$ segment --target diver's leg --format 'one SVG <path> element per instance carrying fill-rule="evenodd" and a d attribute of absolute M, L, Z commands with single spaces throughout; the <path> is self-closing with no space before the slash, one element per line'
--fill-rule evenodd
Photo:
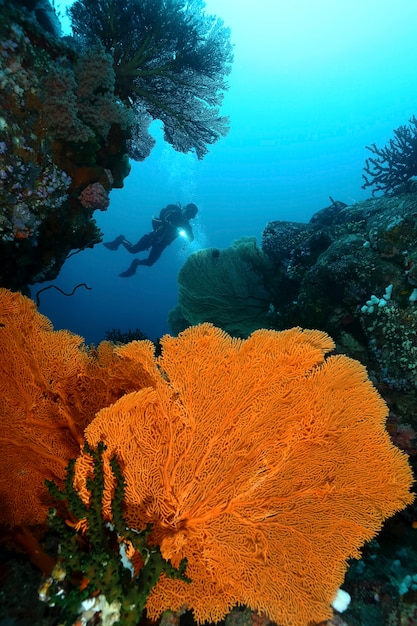
<path fill-rule="evenodd" d="M 127 251 L 133 254 L 146 250 L 152 245 L 152 240 L 155 233 L 150 233 L 143 235 L 136 244 L 132 244 L 125 240 L 121 242 Z"/>
<path fill-rule="evenodd" d="M 113 251 L 118 249 L 118 248 L 124 241 L 125 240 L 124 235 L 121 234 L 112 241 L 103 243 L 104 246 L 108 249 Z"/>
<path fill-rule="evenodd" d="M 140 265 L 150 266 L 154 264 L 160 257 L 162 253 L 166 246 L 152 246 L 149 256 L 145 259 L 140 260 L 138 259 L 134 259 L 128 269 L 124 272 L 118 275 L 124 277 L 128 277 L 133 276 L 136 272 L 137 267 Z"/>
<path fill-rule="evenodd" d="M 134 259 L 131 264 L 127 270 L 119 274 L 120 277 L 129 277 L 133 276 L 136 272 L 137 267 L 140 263 L 139 259 Z"/>
<path fill-rule="evenodd" d="M 162 253 L 166 246 L 159 245 L 155 245 L 153 246 L 152 246 L 149 254 L 147 258 L 139 261 L 138 260 L 138 264 L 142 265 L 151 266 L 159 259 Z"/>

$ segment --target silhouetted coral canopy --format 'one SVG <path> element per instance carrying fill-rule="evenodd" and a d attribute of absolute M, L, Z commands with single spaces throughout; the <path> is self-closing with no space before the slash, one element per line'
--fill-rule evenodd
<path fill-rule="evenodd" d="M 219 115 L 219 109 L 226 87 L 225 76 L 229 73 L 233 56 L 229 30 L 220 18 L 205 13 L 203 0 L 77 0 L 69 9 L 74 35 L 88 46 L 99 41 L 113 57 L 116 76 L 116 93 L 125 102 L 130 104 L 137 114 L 139 125 L 143 126 L 143 118 L 159 119 L 163 122 L 165 139 L 178 151 L 188 152 L 194 149 L 199 159 L 207 153 L 207 148 L 228 131 L 228 118 Z"/>

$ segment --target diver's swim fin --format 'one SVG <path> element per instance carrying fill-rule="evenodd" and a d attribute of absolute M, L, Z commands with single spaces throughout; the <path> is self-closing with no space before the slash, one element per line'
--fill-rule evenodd
<path fill-rule="evenodd" d="M 129 277 L 133 276 L 136 272 L 137 267 L 141 264 L 140 260 L 136 259 L 134 259 L 128 269 L 120 274 L 118 275 L 121 277 Z"/>
<path fill-rule="evenodd" d="M 113 251 L 118 249 L 118 248 L 122 243 L 125 240 L 124 235 L 119 235 L 117 238 L 110 242 L 104 243 L 103 244 L 106 248 Z"/>

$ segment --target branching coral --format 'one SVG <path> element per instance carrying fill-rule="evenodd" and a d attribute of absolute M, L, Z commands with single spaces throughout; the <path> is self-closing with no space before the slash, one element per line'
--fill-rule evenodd
<path fill-rule="evenodd" d="M 85 438 L 90 448 L 79 454 L 70 484 L 81 497 L 71 523 L 93 538 L 108 537 L 105 524 L 117 525 L 117 542 L 130 547 L 128 558 L 146 564 L 146 554 L 162 554 L 156 573 L 185 566 L 186 580 L 161 576 L 145 602 L 149 616 L 154 619 L 165 610 L 192 609 L 198 622 L 220 620 L 238 603 L 266 614 L 282 626 L 305 626 L 331 617 L 330 603 L 343 580 L 348 558 L 358 558 L 361 545 L 377 533 L 385 519 L 411 502 L 412 475 L 405 455 L 392 445 L 384 426 L 387 408 L 359 363 L 341 355 L 326 356 L 335 346 L 329 336 L 318 330 L 256 331 L 246 340 L 234 339 L 209 323 L 189 328 L 177 338 L 166 336 L 162 339 L 162 355 L 156 359 L 151 341 L 134 341 L 122 347 L 104 342 L 95 350 L 84 348 L 81 338 L 66 331 L 53 331 L 50 321 L 38 313 L 33 303 L 19 294 L 0 289 L 0 523 L 7 526 L 43 524 L 51 502 L 43 484 L 45 477 L 62 486 L 68 459 L 77 455 Z M 144 530 L 140 545 L 132 537 Z M 140 577 L 140 564 L 133 575 Z"/>
<path fill-rule="evenodd" d="M 74 34 L 88 46 L 99 40 L 113 57 L 116 77 L 116 92 L 121 99 L 132 106 L 138 118 L 139 127 L 144 127 L 142 116 L 163 121 L 165 138 L 177 150 L 184 152 L 194 150 L 200 159 L 207 153 L 207 147 L 228 131 L 228 118 L 219 115 L 219 109 L 226 86 L 224 76 L 229 73 L 232 56 L 229 31 L 220 19 L 205 14 L 203 0 L 78 0 L 69 8 Z M 136 158 L 141 158 L 137 150 L 133 152 Z"/>
<path fill-rule="evenodd" d="M 84 453 L 90 457 L 93 468 L 90 484 L 91 499 L 87 506 L 82 501 L 73 486 L 74 460 L 70 462 L 65 482 L 65 490 L 59 490 L 54 483 L 48 482 L 48 488 L 57 500 L 66 502 L 68 516 L 72 519 L 83 519 L 82 524 L 66 522 L 58 515 L 50 516 L 50 523 L 60 539 L 60 571 L 65 568 L 64 576 L 49 578 L 49 584 L 44 588 L 42 599 L 52 606 L 62 607 L 62 612 L 66 619 L 65 624 L 84 623 L 90 620 L 80 613 L 84 610 L 91 615 L 101 610 L 101 624 L 110 626 L 116 621 L 121 626 L 136 624 L 140 621 L 148 595 L 163 572 L 168 576 L 188 580 L 184 575 L 185 561 L 176 569 L 169 562 L 163 559 L 157 546 L 150 550 L 147 540 L 152 528 L 148 527 L 141 532 L 129 531 L 123 518 L 124 480 L 115 458 L 110 460 L 110 466 L 116 485 L 112 503 L 112 525 L 102 524 L 101 505 L 104 488 L 104 477 L 102 457 L 104 446 L 100 445 L 96 452 L 84 446 Z M 80 603 L 79 576 L 84 572 L 83 592 L 90 594 L 90 599 Z M 105 619 L 103 607 L 112 607 L 112 619 Z M 131 575 L 127 575 L 127 568 Z"/>
<path fill-rule="evenodd" d="M 413 178 L 417 176 L 417 120 L 414 115 L 409 121 L 409 125 L 403 125 L 394 130 L 394 139 L 390 139 L 386 147 L 378 148 L 375 143 L 366 148 L 375 156 L 367 159 L 362 177 L 365 182 L 361 188 L 374 187 L 373 195 L 379 191 L 389 194 L 393 194 L 407 190 L 406 184 Z"/>
<path fill-rule="evenodd" d="M 187 558 L 186 574 L 192 583 L 161 577 L 146 603 L 149 616 L 154 619 L 166 609 L 191 608 L 198 622 L 221 620 L 237 602 L 264 612 L 282 626 L 301 626 L 331 618 L 330 603 L 343 580 L 347 559 L 359 557 L 359 547 L 379 530 L 384 519 L 411 502 L 412 475 L 404 454 L 392 445 L 384 428 L 387 409 L 359 363 L 342 356 L 325 356 L 335 345 L 324 332 L 296 328 L 281 332 L 258 330 L 247 340 L 236 340 L 208 323 L 185 330 L 178 338 L 163 337 L 161 358 L 153 359 L 148 342 L 135 342 L 116 349 L 119 358 L 142 364 L 153 384 L 128 394 L 100 412 L 86 430 L 86 439 L 93 448 L 105 442 L 103 516 L 105 523 L 112 520 L 111 506 L 115 485 L 109 459 L 116 456 L 125 480 L 125 518 L 128 528 L 139 531 L 151 524 L 150 544 L 159 546 L 163 557 L 175 567 Z M 74 484 L 86 506 L 90 501 L 91 456 L 85 454 L 77 459 Z"/>

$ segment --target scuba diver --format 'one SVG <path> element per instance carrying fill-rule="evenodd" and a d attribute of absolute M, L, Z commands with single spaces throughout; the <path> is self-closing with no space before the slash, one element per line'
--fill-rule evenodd
<path fill-rule="evenodd" d="M 144 259 L 134 259 L 128 269 L 119 275 L 122 277 L 129 277 L 134 275 L 138 266 L 143 265 L 150 266 L 154 264 L 160 257 L 165 248 L 169 245 L 179 236 L 185 237 L 188 241 L 193 241 L 194 237 L 193 231 L 189 221 L 195 218 L 198 212 L 198 208 L 193 202 L 182 208 L 180 204 L 170 204 L 161 210 L 159 217 L 152 218 L 152 223 L 153 231 L 142 236 L 136 244 L 131 243 L 125 239 L 124 235 L 119 235 L 114 241 L 102 244 L 110 250 L 117 250 L 121 244 L 129 252 L 133 254 L 150 249 L 148 257 Z"/>

